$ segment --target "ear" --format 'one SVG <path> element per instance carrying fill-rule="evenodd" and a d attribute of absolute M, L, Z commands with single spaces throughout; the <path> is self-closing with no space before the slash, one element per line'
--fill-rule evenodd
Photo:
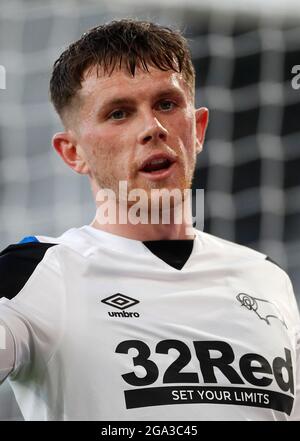
<path fill-rule="evenodd" d="M 196 125 L 196 150 L 199 154 L 202 150 L 205 137 L 205 135 L 208 123 L 209 116 L 209 112 L 207 108 L 203 107 L 200 108 L 195 111 Z"/>
<path fill-rule="evenodd" d="M 60 156 L 67 165 L 75 171 L 80 174 L 89 174 L 89 168 L 85 158 L 84 151 L 77 142 L 76 139 L 72 133 L 68 131 L 65 132 L 60 132 L 55 134 L 52 139 L 52 144 L 55 149 Z"/>

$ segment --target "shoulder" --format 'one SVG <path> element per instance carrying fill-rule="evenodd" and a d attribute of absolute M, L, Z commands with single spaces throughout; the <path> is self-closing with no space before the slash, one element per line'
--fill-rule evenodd
<path fill-rule="evenodd" d="M 0 253 L 0 276 L 1 284 L 0 297 L 13 298 L 20 292 L 37 270 L 43 267 L 44 271 L 42 276 L 50 275 L 49 271 L 57 269 L 62 261 L 73 259 L 75 255 L 83 259 L 91 254 L 95 246 L 95 242 L 86 234 L 84 228 L 71 228 L 58 237 L 54 237 L 39 235 L 26 237 L 19 242 L 8 246 Z"/>
<path fill-rule="evenodd" d="M 286 274 L 279 264 L 268 255 L 259 251 L 253 249 L 247 246 L 243 245 L 230 241 L 221 238 L 205 232 L 197 231 L 198 236 L 204 248 L 205 248 L 211 252 L 216 253 L 218 256 L 226 258 L 228 256 L 237 258 L 244 262 L 249 261 L 256 261 L 256 263 L 266 264 L 267 266 L 271 265 L 274 270 Z"/>
<path fill-rule="evenodd" d="M 1 296 L 11 299 L 17 295 L 25 285 L 38 266 L 43 260 L 48 250 L 58 244 L 49 242 L 41 242 L 34 236 L 24 238 L 20 243 L 10 245 L 0 252 L 0 269 L 1 291 Z"/>
<path fill-rule="evenodd" d="M 287 315 L 292 316 L 295 323 L 300 327 L 297 302 L 289 275 L 279 264 L 268 255 L 242 245 L 229 241 L 220 238 L 210 234 L 198 231 L 199 239 L 202 244 L 205 254 L 209 255 L 214 262 L 219 262 L 219 267 L 224 269 L 234 277 L 238 277 L 239 283 L 242 281 L 254 287 L 259 291 L 267 293 L 270 298 L 275 299 L 282 309 L 288 308 Z"/>

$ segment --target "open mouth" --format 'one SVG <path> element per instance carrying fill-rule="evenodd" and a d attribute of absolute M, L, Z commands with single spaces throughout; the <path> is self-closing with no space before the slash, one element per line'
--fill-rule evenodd
<path fill-rule="evenodd" d="M 159 159 L 154 159 L 148 162 L 141 170 L 142 172 L 154 174 L 159 173 L 165 170 L 169 169 L 173 162 L 166 158 L 161 158 Z"/>
<path fill-rule="evenodd" d="M 142 176 L 147 179 L 154 181 L 162 180 L 167 178 L 171 176 L 174 170 L 173 170 L 176 164 L 176 161 L 165 157 L 158 158 L 154 158 L 150 160 L 143 164 L 139 171 Z"/>

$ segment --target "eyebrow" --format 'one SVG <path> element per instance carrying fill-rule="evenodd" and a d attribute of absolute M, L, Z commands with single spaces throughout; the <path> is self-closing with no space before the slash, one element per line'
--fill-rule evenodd
<path fill-rule="evenodd" d="M 108 108 L 122 106 L 130 104 L 132 105 L 136 102 L 135 101 L 132 97 L 121 97 L 113 99 L 112 99 L 105 102 L 105 100 L 99 107 L 99 112 L 101 112 Z"/>
<path fill-rule="evenodd" d="M 120 97 L 111 99 L 111 100 L 104 101 L 103 103 L 99 105 L 97 112 L 98 114 L 104 112 L 108 109 L 120 106 L 130 105 L 134 105 L 137 101 L 133 98 L 130 96 L 126 96 L 122 97 L 123 96 Z M 171 87 L 172 88 L 166 88 L 165 90 L 157 92 L 157 93 L 153 95 L 153 101 L 156 101 L 160 99 L 169 97 L 173 96 L 177 96 L 179 98 L 184 99 L 184 95 L 179 89 Z"/>

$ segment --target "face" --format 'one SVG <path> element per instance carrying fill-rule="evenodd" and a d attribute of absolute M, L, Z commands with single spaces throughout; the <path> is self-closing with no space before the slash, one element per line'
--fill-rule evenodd
<path fill-rule="evenodd" d="M 195 109 L 188 87 L 179 73 L 150 68 L 149 73 L 138 69 L 133 77 L 123 69 L 114 71 L 111 75 L 97 75 L 96 69 L 92 69 L 85 77 L 79 92 L 79 100 L 81 104 L 77 111 L 75 134 L 76 146 L 84 157 L 85 169 L 93 184 L 93 189 L 110 188 L 118 195 L 119 181 L 127 181 L 128 191 L 135 189 L 143 189 L 149 194 L 152 189 L 178 189 L 183 190 L 191 187 L 196 161 L 196 154 L 201 150 L 207 121 L 207 109 Z M 162 170 L 154 171 L 162 166 Z"/>

